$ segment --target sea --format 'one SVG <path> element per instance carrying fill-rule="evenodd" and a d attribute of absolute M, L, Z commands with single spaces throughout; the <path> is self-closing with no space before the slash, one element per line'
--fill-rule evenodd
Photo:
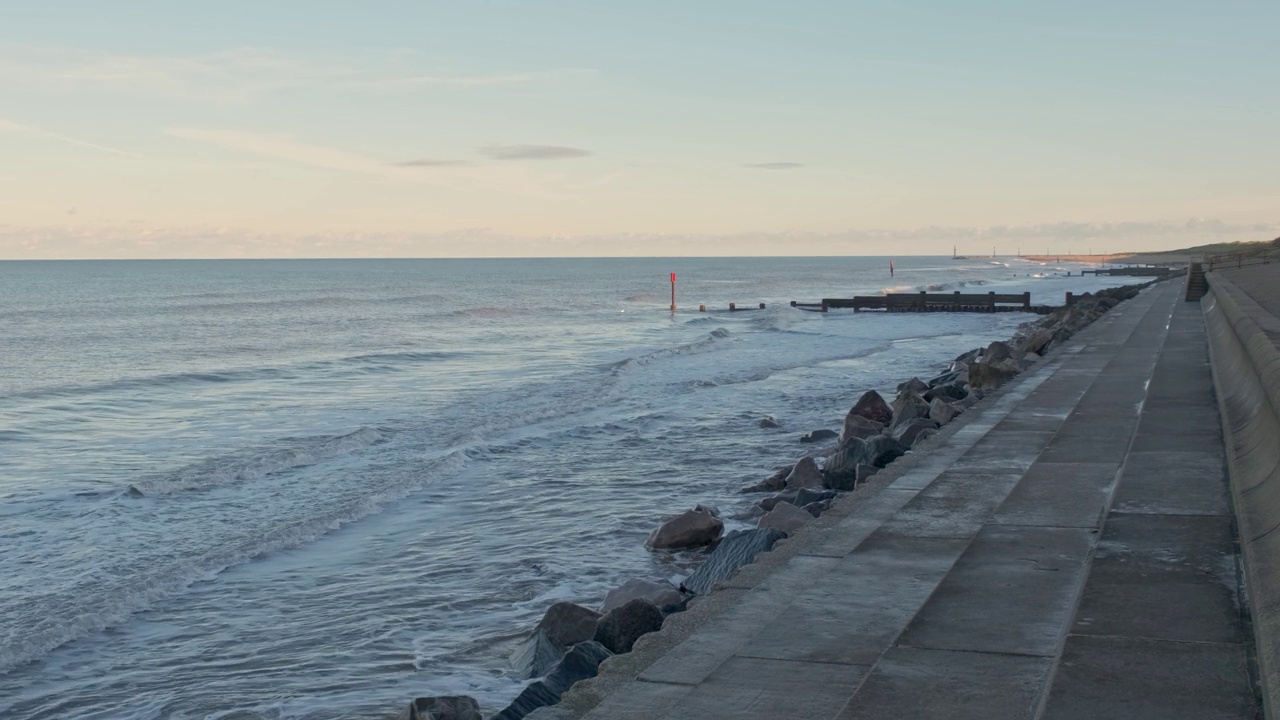
<path fill-rule="evenodd" d="M 803 312 L 788 303 L 887 291 L 1032 292 L 1035 303 L 1061 304 L 1063 295 L 1124 283 L 1124 278 L 1080 276 L 1081 266 L 999 258 L 896 257 L 849 257 L 663 259 L 51 261 L 0 262 L 0 718 L 334 719 L 392 717 L 416 695 L 471 694 L 488 713 L 502 709 L 526 683 L 512 674 L 508 655 L 550 604 L 564 600 L 595 606 L 608 590 L 634 577 L 679 580 L 700 560 L 696 553 L 654 554 L 643 543 L 663 518 L 703 502 L 733 516 L 758 499 L 738 491 L 805 454 L 799 436 L 817 428 L 836 428 L 859 393 L 938 373 L 960 352 L 1012 335 L 1029 314 Z M 669 311 L 672 272 L 678 311 Z"/>

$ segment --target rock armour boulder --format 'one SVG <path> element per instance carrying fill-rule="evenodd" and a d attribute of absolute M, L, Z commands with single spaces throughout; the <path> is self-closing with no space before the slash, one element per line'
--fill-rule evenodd
<path fill-rule="evenodd" d="M 812 443 L 830 439 L 834 439 L 839 437 L 839 433 L 828 429 L 817 429 L 801 437 L 799 442 L 806 443 Z"/>
<path fill-rule="evenodd" d="M 895 429 L 894 438 L 906 448 L 911 448 L 935 432 L 939 423 L 926 417 L 920 417 L 907 421 Z"/>
<path fill-rule="evenodd" d="M 806 457 L 798 461 L 785 481 L 786 488 L 791 489 L 814 487 L 821 487 L 823 482 L 823 474 L 812 457 Z"/>
<path fill-rule="evenodd" d="M 1018 373 L 1008 368 L 980 363 L 970 367 L 970 383 L 972 387 L 980 389 L 996 389 L 1015 377 Z"/>
<path fill-rule="evenodd" d="M 794 497 L 790 500 L 791 504 L 801 507 L 815 502 L 819 502 L 833 499 L 838 495 L 834 490 L 811 488 L 799 490 Z"/>
<path fill-rule="evenodd" d="M 968 396 L 969 392 L 963 381 L 956 380 L 948 383 L 942 384 L 932 388 L 924 394 L 923 399 L 930 401 L 940 398 L 949 401 L 956 401 L 961 400 Z M 967 372 L 965 376 L 967 380 Z"/>
<path fill-rule="evenodd" d="M 860 484 L 869 480 L 873 476 L 879 472 L 880 468 L 870 465 L 860 464 L 855 467 L 856 483 Z"/>
<path fill-rule="evenodd" d="M 982 358 L 984 363 L 992 363 L 996 361 L 1013 358 L 1016 359 L 1013 349 L 1006 343 L 1002 341 L 993 341 L 983 352 Z"/>
<path fill-rule="evenodd" d="M 560 661 L 564 653 L 564 648 L 551 640 L 544 631 L 538 630 L 518 645 L 510 659 L 511 664 L 518 676 L 524 679 L 530 679 L 539 677 L 545 674 Z"/>
<path fill-rule="evenodd" d="M 408 708 L 400 713 L 399 720 L 483 720 L 476 700 L 468 696 L 439 696 L 437 697 L 423 697 L 415 699 Z"/>
<path fill-rule="evenodd" d="M 878 392 L 872 390 L 864 393 L 848 414 L 859 416 L 886 425 L 892 421 L 893 417 L 891 409 Z"/>
<path fill-rule="evenodd" d="M 550 640 L 564 648 L 589 640 L 593 637 L 596 624 L 601 617 L 600 612 L 569 602 L 559 602 L 549 608 L 535 630 L 545 632 Z"/>
<path fill-rule="evenodd" d="M 922 393 L 928 389 L 929 384 L 917 377 L 912 377 L 911 379 L 898 385 L 897 389 L 900 394 L 905 390 L 910 390 L 916 393 Z"/>
<path fill-rule="evenodd" d="M 897 434 L 899 428 L 916 419 L 926 417 L 928 413 L 928 403 L 915 390 L 905 390 L 896 397 L 893 406 L 894 419 L 891 425 L 891 434 Z"/>
<path fill-rule="evenodd" d="M 789 536 L 812 519 L 812 515 L 799 507 L 790 503 L 781 503 L 759 520 L 758 527 L 763 528 L 770 528 Z"/>
<path fill-rule="evenodd" d="M 767 492 L 774 492 L 785 488 L 786 479 L 794 466 L 788 466 L 779 470 L 769 477 L 759 482 L 743 488 L 740 493 Z"/>
<path fill-rule="evenodd" d="M 673 586 L 669 583 L 638 579 L 628 581 L 621 586 L 610 591 L 606 596 L 600 612 L 607 613 L 633 600 L 638 599 L 644 600 L 659 608 L 679 604 L 683 599 L 682 594 Z"/>
<path fill-rule="evenodd" d="M 660 609 L 648 601 L 636 598 L 611 611 L 602 618 L 597 625 L 594 640 L 611 652 L 617 654 L 630 652 L 635 641 L 640 637 L 661 628 L 664 618 Z"/>
<path fill-rule="evenodd" d="M 950 422 L 960 413 L 959 409 L 945 401 L 939 397 L 935 397 L 930 404 L 929 413 L 929 417 L 940 425 L 944 425 Z"/>
<path fill-rule="evenodd" d="M 681 514 L 663 524 L 650 535 L 646 544 L 653 550 L 674 550 L 698 547 L 710 544 L 720 537 L 724 526 L 723 521 L 708 512 L 702 512 L 695 509 Z"/>
<path fill-rule="evenodd" d="M 858 415 L 848 414 L 845 419 L 842 431 L 839 436 L 839 443 L 842 445 L 850 439 L 854 438 L 863 439 L 880 434 L 883 430 L 884 424 Z"/>
<path fill-rule="evenodd" d="M 834 486 L 841 476 L 856 473 L 856 467 L 860 464 L 872 465 L 879 468 L 884 467 L 908 450 L 895 438 L 881 435 L 865 440 L 852 439 L 828 459 L 825 466 L 825 473 L 828 486 Z"/>
<path fill-rule="evenodd" d="M 699 569 L 682 583 L 683 589 L 698 595 L 707 595 L 717 582 L 727 579 L 740 567 L 752 562 L 759 553 L 771 549 L 776 542 L 783 537 L 781 533 L 769 528 L 758 528 L 750 530 L 740 530 L 730 533 L 724 538 Z"/>
<path fill-rule="evenodd" d="M 493 716 L 492 720 L 521 720 L 538 709 L 558 703 L 561 697 L 578 681 L 593 677 L 598 673 L 599 665 L 613 653 L 595 641 L 587 641 L 574 646 L 544 679 L 531 684 L 504 710 Z M 479 720 L 478 714 L 474 720 Z"/>

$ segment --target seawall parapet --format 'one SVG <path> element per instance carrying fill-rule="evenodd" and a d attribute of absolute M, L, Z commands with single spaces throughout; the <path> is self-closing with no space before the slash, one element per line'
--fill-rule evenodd
<path fill-rule="evenodd" d="M 1256 301 L 1245 289 L 1268 292 L 1280 300 L 1278 273 L 1216 271 L 1208 274 L 1209 292 L 1201 301 L 1206 323 L 1214 379 L 1224 431 L 1231 492 L 1237 517 L 1248 600 L 1252 612 L 1261 688 L 1267 717 L 1277 717 L 1280 709 L 1280 319 Z"/>

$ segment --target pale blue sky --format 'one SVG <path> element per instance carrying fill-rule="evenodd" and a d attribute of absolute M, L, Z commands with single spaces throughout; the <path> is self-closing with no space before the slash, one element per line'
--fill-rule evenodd
<path fill-rule="evenodd" d="M 1128 2 L 1123 3 L 657 2 L 94 2 L 7 2 L 0 14 L 0 257 L 626 255 L 941 253 L 958 244 L 973 251 L 1097 251 L 1167 247 L 1220 239 L 1265 239 L 1280 234 L 1280 47 L 1280 3 Z"/>

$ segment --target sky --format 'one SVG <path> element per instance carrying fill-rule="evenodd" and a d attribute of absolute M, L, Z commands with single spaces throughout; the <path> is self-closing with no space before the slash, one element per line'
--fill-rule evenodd
<path fill-rule="evenodd" d="M 415 2 L 86 0 L 0 1 L 0 258 L 848 255 L 1111 252 L 1179 247 L 1226 240 L 1268 240 L 1280 233 L 1280 44 L 1280 3 L 1185 0 L 1052 3 L 1002 2 L 611 0 Z"/>

